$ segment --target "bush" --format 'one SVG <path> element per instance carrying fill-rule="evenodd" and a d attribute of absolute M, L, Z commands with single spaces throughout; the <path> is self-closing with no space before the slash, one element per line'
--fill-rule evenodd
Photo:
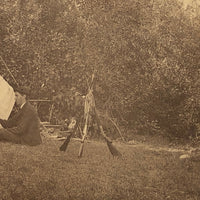
<path fill-rule="evenodd" d="M 93 72 L 95 72 L 95 78 L 94 93 L 97 107 L 109 114 L 110 118 L 116 118 L 119 124 L 133 130 L 138 133 L 143 132 L 153 134 L 163 132 L 180 137 L 189 137 L 197 134 L 199 123 L 200 92 L 199 69 L 199 48 L 200 44 L 199 35 L 200 17 L 195 9 L 191 8 L 184 10 L 179 2 L 175 0 L 160 1 L 160 2 L 130 0 L 123 2 L 119 0 L 106 2 L 95 2 L 87 0 L 76 3 L 66 0 L 61 0 L 55 4 L 51 0 L 24 2 L 19 4 L 15 1 L 11 2 L 1 2 L 0 31 L 2 38 L 0 45 L 2 56 L 19 83 L 32 86 L 33 98 L 46 98 L 55 100 L 55 118 L 61 120 L 67 116 L 75 116 L 80 109 L 74 105 L 74 97 L 71 90 L 72 87 L 78 92 L 85 95 Z M 1 72 L 9 82 L 13 82 L 3 66 Z"/>

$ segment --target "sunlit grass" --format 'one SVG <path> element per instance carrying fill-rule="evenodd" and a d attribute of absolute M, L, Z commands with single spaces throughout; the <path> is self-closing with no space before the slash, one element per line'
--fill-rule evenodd
<path fill-rule="evenodd" d="M 0 180 L 0 189 L 1 199 L 8 199 L 21 200 L 25 199 L 32 200 L 38 199 L 45 200 L 65 200 L 92 199 L 105 200 L 118 199 L 131 200 L 136 199 L 140 200 L 150 199 L 154 200 L 158 199 L 162 200 L 167 199 L 178 200 L 183 199 L 198 199 L 200 194 L 200 181 L 199 170 L 200 164 L 197 162 L 184 162 L 179 159 L 180 153 L 171 153 L 163 151 L 157 152 L 144 149 L 140 146 L 133 146 L 122 144 L 114 144 L 123 155 L 122 159 L 113 158 L 109 152 L 105 143 L 99 142 L 86 142 L 84 146 L 84 151 L 82 159 L 78 158 L 78 154 L 80 142 L 72 140 L 70 143 L 66 152 L 59 152 L 59 146 L 63 143 L 60 141 L 46 140 L 43 144 L 37 147 L 32 147 L 16 145 L 5 143 L 0 143 Z"/>

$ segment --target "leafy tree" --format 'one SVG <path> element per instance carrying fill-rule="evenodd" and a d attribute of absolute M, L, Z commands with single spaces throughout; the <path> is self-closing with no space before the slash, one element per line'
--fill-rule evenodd
<path fill-rule="evenodd" d="M 179 1 L 173 0 L 158 1 L 136 0 L 121 1 L 117 0 L 108 1 L 86 0 L 79 1 L 63 0 L 56 1 L 50 0 L 14 0 L 9 2 L 1 0 L 0 9 L 0 49 L 1 55 L 20 84 L 29 85 L 32 89 L 32 97 L 52 99 L 56 102 L 54 115 L 59 120 L 78 113 L 74 102 L 75 92 L 86 94 L 91 75 L 95 71 L 95 80 L 94 91 L 97 107 L 107 113 L 121 125 L 134 132 L 155 134 L 163 132 L 169 135 L 181 137 L 193 136 L 199 134 L 199 109 L 200 105 L 199 60 L 198 52 L 200 47 L 199 32 L 200 21 L 199 8 L 188 7 L 185 11 Z M 10 83 L 14 83 L 3 66 L 0 72 Z"/>

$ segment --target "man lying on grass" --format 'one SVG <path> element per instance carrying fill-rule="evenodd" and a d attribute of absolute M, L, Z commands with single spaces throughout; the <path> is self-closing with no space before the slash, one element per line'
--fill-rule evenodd
<path fill-rule="evenodd" d="M 15 91 L 15 101 L 16 105 L 20 108 L 18 112 L 11 118 L 7 120 L 0 119 L 0 124 L 1 124 L 3 128 L 0 128 L 0 141 L 6 141 L 14 143 L 31 145 L 32 146 L 38 145 L 42 143 L 42 140 L 40 134 L 40 125 L 39 118 L 36 111 L 27 100 L 27 95 L 28 97 L 29 92 L 27 88 L 17 88 Z"/>

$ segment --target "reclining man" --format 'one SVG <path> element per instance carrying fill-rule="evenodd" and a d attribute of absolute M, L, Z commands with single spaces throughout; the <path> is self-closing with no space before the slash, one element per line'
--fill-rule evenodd
<path fill-rule="evenodd" d="M 29 91 L 25 88 L 17 88 L 15 91 L 15 101 L 16 105 L 20 107 L 20 110 L 11 118 L 7 120 L 4 120 L 0 119 L 0 124 L 1 124 L 3 128 L 0 128 L 0 141 L 6 141 L 14 143 L 31 145 L 32 146 L 38 145 L 42 143 L 42 141 L 40 133 L 40 125 L 39 118 L 36 111 L 32 105 L 27 101 L 27 96 L 29 95 Z"/>

